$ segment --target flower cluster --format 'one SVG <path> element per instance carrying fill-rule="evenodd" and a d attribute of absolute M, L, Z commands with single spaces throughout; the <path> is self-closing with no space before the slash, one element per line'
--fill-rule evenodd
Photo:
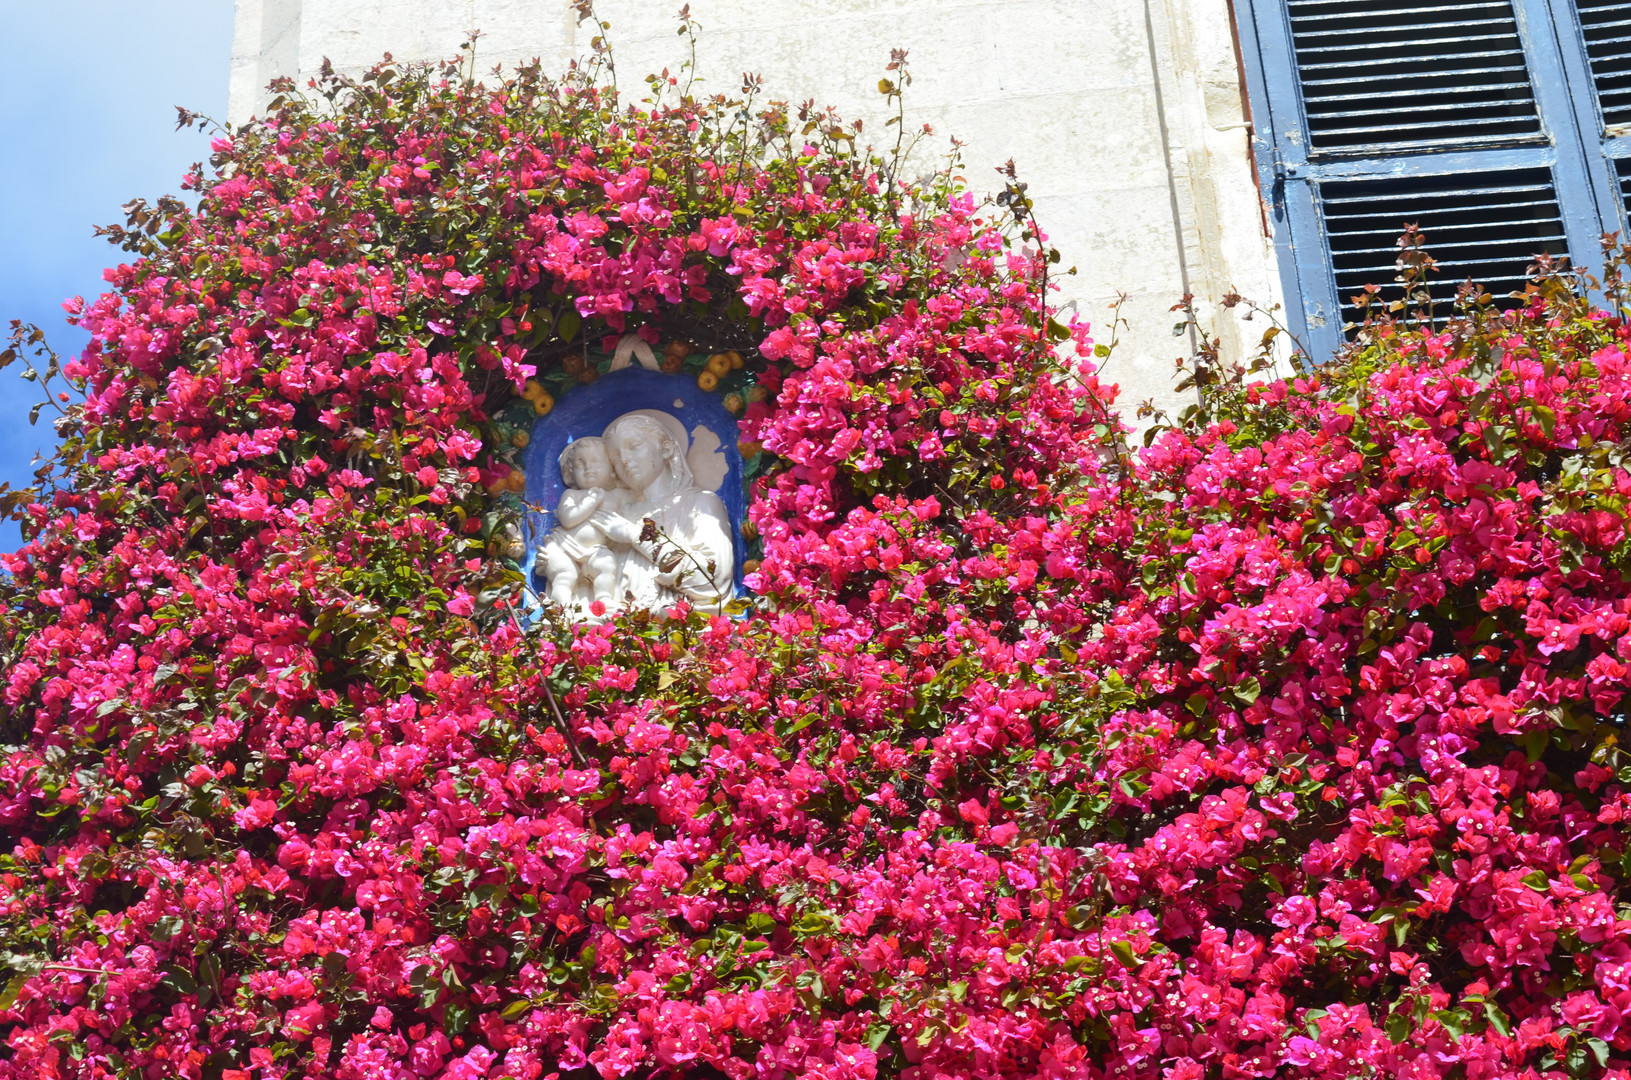
<path fill-rule="evenodd" d="M 487 87 L 447 70 L 385 67 L 355 81 L 326 72 L 313 99 L 288 91 L 267 120 L 222 137 L 196 210 L 166 203 L 111 231 L 138 258 L 110 273 L 111 292 L 70 312 L 91 332 L 53 481 L 15 504 L 26 534 L 0 593 L 0 934 L 10 978 L 0 996 L 0 1077 L 854 1078 L 1624 1075 L 1631 1058 L 1631 863 L 1620 818 L 1631 809 L 1631 763 L 1617 746 L 1631 645 L 1625 434 L 1631 426 L 1631 329 L 1552 282 L 1513 313 L 1474 307 L 1447 330 L 1382 324 L 1318 377 L 1215 389 L 1207 412 L 1129 455 L 1086 330 L 1050 310 L 1046 240 L 942 177 L 904 186 L 828 114 L 677 94 L 665 79 L 635 108 L 583 75 L 552 83 L 530 68 Z M 520 422 L 597 371 L 632 334 L 686 374 L 737 380 L 742 440 L 763 452 L 745 529 L 763 548 L 740 611 L 712 618 L 681 609 L 576 627 L 527 616 L 505 550 Z"/>

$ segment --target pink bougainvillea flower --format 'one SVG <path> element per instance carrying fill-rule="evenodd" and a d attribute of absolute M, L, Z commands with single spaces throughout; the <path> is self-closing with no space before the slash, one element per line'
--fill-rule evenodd
<path fill-rule="evenodd" d="M 91 344 L 59 367 L 73 389 L 56 462 L 39 488 L 0 496 L 24 532 L 0 582 L 0 916 L 10 969 L 0 996 L 0 1077 L 684 1077 L 861 1079 L 1625 1076 L 1631 1064 L 1631 907 L 1626 904 L 1631 768 L 1620 742 L 1631 650 L 1630 327 L 1552 272 L 1504 312 L 1468 293 L 1449 322 L 1376 316 L 1329 365 L 1250 381 L 1223 357 L 1202 355 L 1197 409 L 1130 449 L 1088 327 L 1050 306 L 1053 257 L 1013 176 L 993 208 L 946 171 L 905 185 L 827 112 L 681 96 L 661 79 L 632 107 L 581 67 L 557 82 L 530 68 L 487 84 L 391 64 L 355 79 L 329 71 L 217 143 L 197 202 L 138 206 L 104 296 L 69 307 Z M 576 626 L 523 587 L 532 425 L 617 366 L 619 349 L 731 409 L 746 473 L 742 597 L 724 611 L 612 612 Z M 42 346 L 18 326 L 7 362 Z M 1618 258 L 1597 296 L 1620 297 Z"/>

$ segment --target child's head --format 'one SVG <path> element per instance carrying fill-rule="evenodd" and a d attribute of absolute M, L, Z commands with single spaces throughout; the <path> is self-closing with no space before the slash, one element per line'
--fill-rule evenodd
<path fill-rule="evenodd" d="M 582 489 L 612 486 L 614 473 L 601 437 L 589 436 L 572 441 L 562 452 L 559 461 L 562 478 L 569 488 Z"/>

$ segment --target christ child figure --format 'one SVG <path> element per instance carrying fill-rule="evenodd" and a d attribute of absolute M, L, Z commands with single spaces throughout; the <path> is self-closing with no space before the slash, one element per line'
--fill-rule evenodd
<path fill-rule="evenodd" d="M 601 437 L 590 436 L 572 441 L 563 451 L 558 462 L 566 487 L 554 511 L 557 523 L 539 549 L 550 600 L 566 609 L 588 606 L 588 602 L 597 599 L 609 605 L 614 601 L 620 560 L 603 533 L 590 520 L 597 512 L 621 513 L 631 494 L 620 486 Z M 579 588 L 584 582 L 589 585 L 587 601 Z"/>

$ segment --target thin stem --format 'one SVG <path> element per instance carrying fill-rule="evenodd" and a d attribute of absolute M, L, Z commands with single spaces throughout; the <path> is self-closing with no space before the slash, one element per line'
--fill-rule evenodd
<path fill-rule="evenodd" d="M 692 86 L 696 77 L 696 40 L 695 31 L 698 25 L 691 17 L 688 3 L 679 12 L 679 17 L 682 22 L 682 29 L 688 40 L 689 52 L 689 58 L 683 69 L 687 72 L 687 80 L 681 98 L 690 99 Z"/>
<path fill-rule="evenodd" d="M 580 767 L 587 767 L 587 762 L 578 745 L 551 688 L 546 675 L 541 682 L 556 728 L 566 742 L 575 760 Z M 518 633 L 525 639 L 526 632 L 515 613 L 514 608 L 510 606 L 507 610 Z"/>
<path fill-rule="evenodd" d="M 644 521 L 650 525 L 657 536 L 682 554 L 702 576 L 712 584 L 714 572 L 702 564 L 695 555 L 682 545 L 674 542 L 671 537 L 649 518 Z M 714 590 L 716 602 L 722 610 L 726 601 L 724 595 L 716 586 Z M 678 578 L 674 584 L 678 585 Z"/>
<path fill-rule="evenodd" d="M 558 729 L 567 743 L 576 762 L 582 767 L 587 766 L 587 761 L 576 742 L 553 693 L 547 677 L 541 680 L 547 701 L 553 714 Z"/>

